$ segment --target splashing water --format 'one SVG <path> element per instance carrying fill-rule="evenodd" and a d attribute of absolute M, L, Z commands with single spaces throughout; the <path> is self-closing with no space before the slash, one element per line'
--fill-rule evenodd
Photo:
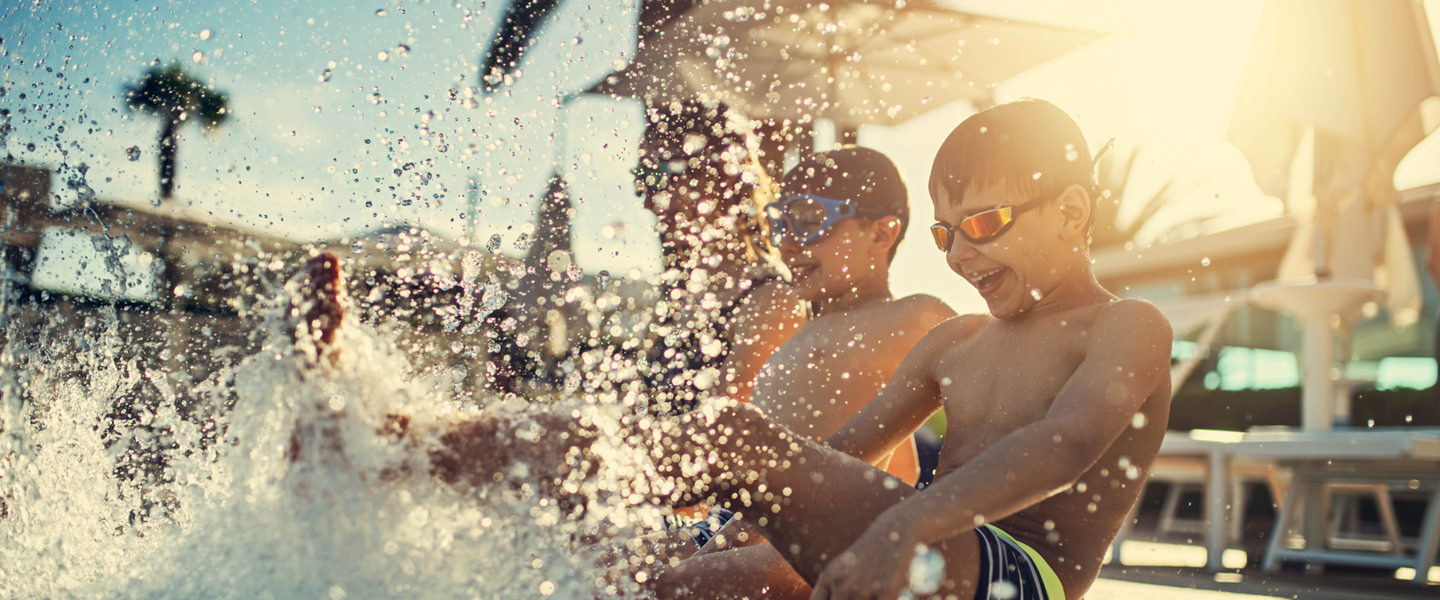
<path fill-rule="evenodd" d="M 188 390 L 125 354 L 122 322 L 113 308 L 74 331 L 6 319 L 0 442 L 0 597 L 101 598 L 479 597 L 490 598 L 632 596 L 624 578 L 605 579 L 595 560 L 608 538 L 658 524 L 657 510 L 638 505 L 626 484 L 645 463 L 644 451 L 598 440 L 587 457 L 604 464 L 587 477 L 566 479 L 564 489 L 584 497 L 585 510 L 567 513 L 533 481 L 548 471 L 546 464 L 517 463 L 492 485 L 475 488 L 447 485 L 430 476 L 426 448 L 435 436 L 380 434 L 395 414 L 405 415 L 411 431 L 425 431 L 481 409 L 516 424 L 502 435 L 533 439 L 553 434 L 531 420 L 534 404 L 478 398 L 483 408 L 461 406 L 411 370 L 385 335 L 356 326 L 341 329 L 335 346 L 346 349 L 333 368 L 306 369 L 284 327 L 284 303 L 269 303 L 257 351 Z M 550 410 L 573 403 L 572 415 L 613 431 L 618 418 L 592 397 L 550 402 Z"/>

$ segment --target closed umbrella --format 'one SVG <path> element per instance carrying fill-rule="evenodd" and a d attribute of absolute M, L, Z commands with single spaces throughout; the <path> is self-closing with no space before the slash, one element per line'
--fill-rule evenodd
<path fill-rule="evenodd" d="M 1293 314 L 1304 326 L 1302 424 L 1307 429 L 1322 429 L 1347 420 L 1344 403 L 1335 404 L 1333 323 L 1340 321 L 1343 338 L 1360 305 L 1385 297 L 1395 324 L 1414 320 L 1420 303 L 1418 277 L 1395 208 L 1394 169 L 1404 154 L 1437 125 L 1428 111 L 1440 94 L 1440 66 L 1422 5 L 1414 0 L 1270 0 L 1263 7 L 1253 47 L 1241 85 L 1228 137 L 1250 160 L 1258 183 L 1266 192 L 1292 200 L 1313 198 L 1313 217 L 1302 218 L 1278 282 L 1259 285 L 1250 293 L 1253 302 Z M 1285 283 L 1298 276 L 1318 279 L 1309 283 Z"/>
<path fill-rule="evenodd" d="M 1292 271 L 1297 257 L 1312 265 L 1315 273 L 1370 277 L 1371 256 L 1385 253 L 1378 241 L 1390 227 L 1386 212 L 1396 199 L 1392 181 L 1396 165 L 1409 150 L 1437 126 L 1435 97 L 1440 95 L 1440 66 L 1422 4 L 1412 0 L 1273 0 L 1264 6 L 1227 138 L 1246 154 L 1263 191 L 1293 201 L 1314 198 L 1314 219 L 1299 229 L 1320 236 L 1317 241 L 1298 240 L 1286 270 Z M 1375 241 L 1373 249 L 1340 248 L 1347 239 Z M 1403 269 L 1391 268 L 1391 280 L 1403 276 Z M 1418 294 L 1404 293 L 1406 303 L 1418 301 Z M 1401 300 L 1391 289 L 1391 303 Z M 1297 156 L 1304 156 L 1304 164 L 1296 164 Z"/>

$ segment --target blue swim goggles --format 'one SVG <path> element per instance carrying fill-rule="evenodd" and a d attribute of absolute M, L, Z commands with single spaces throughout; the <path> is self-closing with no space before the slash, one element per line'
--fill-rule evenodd
<path fill-rule="evenodd" d="M 873 218 L 887 215 L 878 212 L 861 210 L 847 200 L 837 200 L 809 194 L 798 194 L 766 206 L 765 213 L 769 226 L 769 237 L 772 244 L 778 247 L 786 236 L 803 245 L 812 243 L 825 237 L 837 223 L 846 219 L 860 216 Z"/>

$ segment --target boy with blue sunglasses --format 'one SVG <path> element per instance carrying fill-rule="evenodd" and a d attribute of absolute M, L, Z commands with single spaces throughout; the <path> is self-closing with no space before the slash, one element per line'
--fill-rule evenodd
<path fill-rule="evenodd" d="M 905 353 L 931 328 L 956 314 L 933 295 L 917 295 L 897 299 L 890 290 L 889 268 L 909 223 L 908 191 L 897 168 L 886 155 L 869 148 L 847 147 L 810 156 L 786 173 L 781 183 L 781 200 L 765 207 L 770 238 L 790 273 L 793 292 L 812 307 L 812 317 L 763 366 L 752 395 L 752 403 L 766 412 L 773 422 L 812 439 L 822 440 L 836 432 L 884 387 Z M 919 474 L 913 444 L 908 441 L 895 449 L 893 459 L 876 464 L 913 484 Z"/>
<path fill-rule="evenodd" d="M 792 275 L 792 288 L 801 299 L 810 303 L 814 315 L 761 367 L 750 401 L 770 422 L 817 443 L 833 435 L 879 393 L 911 348 L 932 328 L 956 314 L 932 295 L 916 295 L 895 299 L 889 288 L 889 268 L 909 221 L 908 192 L 897 168 L 887 156 L 868 148 L 849 147 L 810 156 L 788 172 L 781 182 L 781 200 L 764 207 L 769 236 Z M 729 511 L 717 510 L 701 526 L 695 541 L 705 542 L 700 552 L 655 583 L 659 597 L 669 597 L 674 588 L 687 586 L 696 576 L 705 579 L 706 593 L 718 597 L 740 597 L 754 593 L 754 581 L 767 581 L 773 596 L 776 584 L 800 591 L 807 587 L 778 552 L 766 546 L 729 551 L 762 543 L 764 537 L 746 522 L 729 523 Z M 871 463 L 912 486 L 920 474 L 913 441 L 908 438 Z M 709 578 L 716 571 L 757 574 L 757 578 Z"/>

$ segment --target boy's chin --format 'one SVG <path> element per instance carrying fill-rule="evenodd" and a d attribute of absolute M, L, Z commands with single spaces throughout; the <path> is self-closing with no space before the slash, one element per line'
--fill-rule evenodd
<path fill-rule="evenodd" d="M 811 285 L 807 283 L 798 285 L 793 288 L 796 295 L 801 300 L 807 302 L 816 302 L 825 300 L 827 295 L 823 289 L 817 285 Z"/>
<path fill-rule="evenodd" d="M 997 298 L 995 299 L 987 299 L 987 306 L 992 317 L 999 319 L 1006 319 L 1016 317 L 1024 313 L 1026 307 L 1022 306 L 1017 306 L 1013 299 L 1007 298 Z"/>

